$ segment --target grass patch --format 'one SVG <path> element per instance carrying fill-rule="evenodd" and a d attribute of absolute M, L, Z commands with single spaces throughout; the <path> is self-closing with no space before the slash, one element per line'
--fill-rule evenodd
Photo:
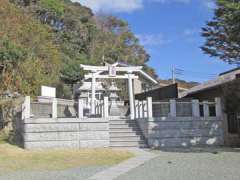
<path fill-rule="evenodd" d="M 61 170 L 69 168 L 77 167 L 90 166 L 111 165 L 116 164 L 122 161 L 134 156 L 133 154 L 127 151 L 123 150 L 114 150 L 109 148 L 95 149 L 70 150 L 55 150 L 33 151 L 28 151 L 12 145 L 6 143 L 5 144 L 3 140 L 1 145 L 0 143 L 0 175 L 20 170 Z"/>
<path fill-rule="evenodd" d="M 7 135 L 3 132 L 0 131 L 0 144 L 5 144 L 7 140 Z"/>

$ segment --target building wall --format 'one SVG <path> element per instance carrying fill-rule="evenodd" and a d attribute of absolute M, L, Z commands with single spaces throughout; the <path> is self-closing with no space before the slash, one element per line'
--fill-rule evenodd
<path fill-rule="evenodd" d="M 25 119 L 23 125 L 24 129 L 23 134 L 24 148 L 29 149 L 54 149 L 58 148 L 67 149 L 91 148 L 104 147 L 109 147 L 109 124 L 107 119 L 96 119 L 98 118 L 93 119 L 89 118 L 88 119 L 66 118 L 60 118 L 56 119 L 48 118 L 38 118 L 34 119 Z"/>
<path fill-rule="evenodd" d="M 217 117 L 165 117 L 163 118 L 139 119 L 138 120 L 141 130 L 142 128 L 143 133 L 147 140 L 150 147 L 157 148 L 182 147 L 203 146 L 219 146 L 224 145 L 223 126 L 223 122 L 221 118 Z"/>
<path fill-rule="evenodd" d="M 167 86 L 152 90 L 138 94 L 135 95 L 135 99 L 140 100 L 144 100 L 148 97 L 152 97 L 153 99 L 153 101 L 163 100 L 164 99 L 177 98 L 178 96 L 178 91 L 177 84 L 175 84 Z"/>
<path fill-rule="evenodd" d="M 212 100 L 216 97 L 221 97 L 219 98 L 223 99 L 223 91 L 221 87 L 220 86 L 213 88 L 198 92 L 189 95 L 186 97 L 191 98 L 198 99 L 202 101 L 207 100 Z M 224 144 L 230 146 L 240 146 L 240 135 L 237 133 L 231 133 L 230 134 L 228 125 L 229 127 L 228 117 L 226 113 L 224 113 L 223 126 L 224 128 Z M 222 101 L 222 107 L 224 107 L 224 103 Z M 224 112 L 224 110 L 222 111 Z"/>
<path fill-rule="evenodd" d="M 201 101 L 207 100 L 210 101 L 214 100 L 217 97 L 222 97 L 223 95 L 223 93 L 221 87 L 214 87 L 216 88 L 207 89 L 209 90 L 202 91 L 192 94 L 188 95 L 185 97 L 183 98 L 190 98 L 199 99 Z"/>

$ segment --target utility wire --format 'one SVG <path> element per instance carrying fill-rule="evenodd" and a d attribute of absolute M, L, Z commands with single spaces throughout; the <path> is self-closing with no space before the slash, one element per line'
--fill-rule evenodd
<path fill-rule="evenodd" d="M 205 78 L 211 79 L 215 78 L 219 75 L 215 74 L 208 73 L 202 72 L 201 72 L 186 70 L 178 68 L 173 67 L 172 70 L 172 80 L 174 84 L 175 82 L 176 76 L 189 76 L 194 77 L 200 79 L 204 79 L 202 78 L 207 79 Z"/>

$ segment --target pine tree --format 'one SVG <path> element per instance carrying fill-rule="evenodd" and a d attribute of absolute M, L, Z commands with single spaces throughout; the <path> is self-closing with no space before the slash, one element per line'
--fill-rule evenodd
<path fill-rule="evenodd" d="M 215 10 L 215 14 L 212 20 L 208 22 L 206 26 L 202 30 L 202 35 L 206 40 L 205 44 L 202 46 L 202 50 L 207 54 L 213 57 L 217 57 L 226 62 L 230 64 L 240 64 L 240 0 L 217 0 L 216 4 L 217 6 Z"/>

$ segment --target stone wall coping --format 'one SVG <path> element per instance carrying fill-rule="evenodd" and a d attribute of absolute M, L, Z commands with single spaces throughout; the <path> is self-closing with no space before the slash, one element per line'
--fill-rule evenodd
<path fill-rule="evenodd" d="M 141 121 L 142 120 L 148 122 L 179 122 L 194 121 L 222 121 L 221 117 L 159 117 L 155 118 L 147 118 L 137 119 Z"/>
<path fill-rule="evenodd" d="M 75 118 L 28 118 L 30 119 L 25 119 L 24 122 L 25 124 L 30 123 L 34 123 L 38 124 L 41 123 L 108 123 L 109 121 L 109 119 L 103 118 L 81 118 L 83 119 Z"/>

